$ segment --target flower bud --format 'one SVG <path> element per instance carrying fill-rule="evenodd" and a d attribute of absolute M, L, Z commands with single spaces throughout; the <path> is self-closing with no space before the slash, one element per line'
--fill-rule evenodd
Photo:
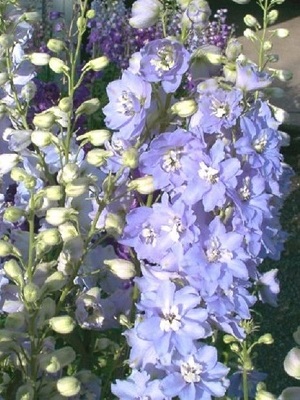
<path fill-rule="evenodd" d="M 28 22 L 39 22 L 41 20 L 41 16 L 39 12 L 35 12 L 34 11 L 30 12 L 25 12 L 23 15 L 23 19 Z"/>
<path fill-rule="evenodd" d="M 45 111 L 45 112 L 35 115 L 35 117 L 33 119 L 33 124 L 38 128 L 47 130 L 51 128 L 55 122 L 55 117 L 53 113 Z"/>
<path fill-rule="evenodd" d="M 11 260 L 5 262 L 4 265 L 4 270 L 7 276 L 15 282 L 20 285 L 24 284 L 23 283 L 23 271 L 16 260 L 15 259 L 11 259 Z M 0 254 L 2 257 L 1 252 L 1 242 L 0 245 Z"/>
<path fill-rule="evenodd" d="M 91 10 L 88 10 L 86 14 L 86 18 L 91 19 L 95 18 L 96 14 L 95 10 L 93 9 L 89 9 Z"/>
<path fill-rule="evenodd" d="M 52 133 L 52 132 L 40 130 L 34 130 L 31 135 L 31 139 L 32 143 L 39 147 L 44 147 L 49 145 L 52 143 L 57 141 L 57 139 Z"/>
<path fill-rule="evenodd" d="M 34 389 L 30 383 L 26 383 L 18 388 L 15 399 L 18 400 L 34 400 L 35 396 L 35 394 Z"/>
<path fill-rule="evenodd" d="M 3 216 L 4 220 L 13 223 L 17 222 L 20 218 L 24 216 L 25 213 L 23 209 L 13 206 L 6 208 Z"/>
<path fill-rule="evenodd" d="M 260 337 L 259 336 L 258 343 L 260 344 L 264 344 L 269 345 L 274 343 L 274 340 L 271 334 L 267 333 L 265 334 Z"/>
<path fill-rule="evenodd" d="M 118 278 L 126 280 L 126 279 L 130 279 L 134 277 L 136 273 L 134 264 L 131 262 L 127 260 L 123 259 L 114 259 L 110 260 L 104 260 L 104 265 L 106 265 L 112 273 L 118 277 Z"/>
<path fill-rule="evenodd" d="M 24 286 L 23 291 L 24 300 L 28 303 L 35 303 L 39 300 L 40 296 L 41 293 L 39 288 L 36 284 L 32 283 L 29 283 Z"/>
<path fill-rule="evenodd" d="M 9 76 L 7 72 L 1 72 L 0 75 L 0 86 L 4 85 L 9 79 Z"/>
<path fill-rule="evenodd" d="M 153 193 L 155 190 L 153 177 L 150 175 L 146 175 L 146 176 L 139 178 L 135 179 L 128 183 L 128 189 L 131 190 L 135 190 L 141 194 L 147 195 Z"/>
<path fill-rule="evenodd" d="M 38 241 L 42 241 L 46 243 L 51 246 L 54 246 L 60 243 L 61 241 L 61 236 L 57 228 L 51 228 L 43 231 L 42 231 L 37 235 L 36 240 Z"/>
<path fill-rule="evenodd" d="M 85 139 L 89 142 L 94 146 L 102 146 L 106 141 L 110 139 L 111 135 L 110 131 L 109 131 L 105 129 L 101 129 L 97 130 L 93 130 L 86 133 L 78 136 L 76 140 L 80 141 Z"/>
<path fill-rule="evenodd" d="M 49 61 L 49 66 L 52 71 L 58 74 L 62 73 L 66 73 L 69 69 L 69 68 L 65 63 L 64 61 L 56 57 L 51 57 Z"/>
<path fill-rule="evenodd" d="M 273 31 L 276 37 L 281 38 L 285 38 L 289 36 L 289 30 L 287 29 L 281 28 L 279 28 Z"/>
<path fill-rule="evenodd" d="M 14 45 L 14 35 L 10 34 L 4 34 L 0 35 L 0 47 L 1 47 L 6 50 L 7 49 L 8 49 Z"/>
<path fill-rule="evenodd" d="M 279 14 L 278 10 L 274 10 L 274 9 L 270 11 L 267 15 L 267 24 L 270 25 L 274 24 L 277 21 Z"/>
<path fill-rule="evenodd" d="M 44 287 L 47 292 L 55 291 L 59 290 L 66 285 L 66 278 L 64 274 L 60 271 L 55 271 L 48 277 L 46 279 L 44 283 Z"/>
<path fill-rule="evenodd" d="M 235 61 L 242 52 L 243 48 L 242 44 L 236 39 L 235 38 L 231 38 L 228 42 L 225 50 L 225 54 L 229 61 Z"/>
<path fill-rule="evenodd" d="M 59 109 L 63 111 L 64 112 L 69 112 L 71 110 L 72 106 L 72 102 L 70 98 L 69 97 L 65 97 L 60 100 L 58 105 Z"/>
<path fill-rule="evenodd" d="M 109 63 L 109 59 L 105 56 L 102 56 L 91 60 L 84 66 L 83 70 L 88 70 L 99 71 L 105 68 Z"/>
<path fill-rule="evenodd" d="M 258 22 L 256 18 L 250 14 L 247 14 L 244 18 L 244 23 L 250 28 L 254 28 L 259 26 Z"/>
<path fill-rule="evenodd" d="M 248 28 L 243 32 L 244 37 L 252 41 L 252 42 L 258 39 L 257 38 L 257 37 L 254 31 Z"/>
<path fill-rule="evenodd" d="M 279 396 L 278 400 L 299 400 L 300 398 L 300 387 L 289 387 L 285 389 L 284 389 L 280 396 Z"/>
<path fill-rule="evenodd" d="M 90 180 L 89 179 L 85 177 L 75 179 L 73 182 L 68 183 L 65 188 L 65 192 L 68 197 L 78 197 L 85 193 L 88 189 L 89 188 Z"/>
<path fill-rule="evenodd" d="M 87 115 L 91 115 L 97 111 L 100 107 L 100 102 L 98 98 L 92 98 L 92 99 L 84 101 L 77 109 L 75 112 L 76 115 L 86 114 Z"/>
<path fill-rule="evenodd" d="M 37 88 L 34 82 L 32 81 L 30 81 L 23 86 L 21 90 L 21 95 L 24 100 L 28 103 L 33 99 L 36 93 L 37 89 Z"/>
<path fill-rule="evenodd" d="M 283 82 L 286 82 L 292 79 L 293 77 L 293 73 L 291 71 L 287 70 L 278 70 L 270 69 L 279 80 Z"/>
<path fill-rule="evenodd" d="M 225 334 L 223 338 L 224 343 L 227 344 L 236 342 L 237 340 L 236 338 L 228 334 Z"/>
<path fill-rule="evenodd" d="M 27 172 L 22 168 L 18 167 L 13 167 L 11 171 L 11 178 L 16 182 L 24 182 L 27 178 L 28 180 L 29 176 Z"/>
<path fill-rule="evenodd" d="M 72 208 L 56 207 L 47 210 L 45 220 L 50 224 L 54 226 L 58 226 L 68 221 L 69 220 L 73 219 L 74 216 L 78 214 L 78 213 L 79 212 Z"/>
<path fill-rule="evenodd" d="M 10 154 L 1 154 L 0 157 L 0 177 L 11 171 L 20 161 L 21 159 L 19 155 L 12 153 Z"/>
<path fill-rule="evenodd" d="M 231 343 L 230 348 L 230 350 L 236 353 L 239 353 L 240 351 L 240 346 L 236 343 Z"/>
<path fill-rule="evenodd" d="M 60 394 L 65 397 L 69 397 L 77 395 L 80 391 L 81 388 L 80 381 L 74 377 L 69 376 L 71 377 L 64 377 L 58 380 L 56 386 L 57 384 L 57 389 Z"/>
<path fill-rule="evenodd" d="M 58 227 L 59 231 L 64 242 L 66 242 L 71 239 L 79 235 L 75 227 L 72 223 L 68 222 L 67 222 L 63 224 L 62 224 Z"/>
<path fill-rule="evenodd" d="M 220 64 L 225 61 L 224 58 L 225 57 L 221 54 L 214 53 L 210 52 L 208 52 L 204 54 L 206 58 L 211 64 L 216 65 Z"/>
<path fill-rule="evenodd" d="M 295 347 L 289 351 L 284 361 L 284 368 L 287 374 L 297 379 L 300 379 L 300 349 Z"/>
<path fill-rule="evenodd" d="M 79 31 L 79 32 L 83 32 L 85 30 L 86 26 L 86 20 L 85 18 L 80 16 L 77 20 L 76 23 L 77 27 Z"/>
<path fill-rule="evenodd" d="M 64 347 L 47 354 L 43 354 L 40 356 L 39 363 L 42 370 L 49 373 L 56 373 L 66 366 L 72 363 L 76 359 L 76 354 L 74 350 L 70 347 Z"/>
<path fill-rule="evenodd" d="M 50 51 L 51 51 L 55 53 L 58 53 L 65 49 L 65 45 L 63 41 L 58 39 L 54 39 L 52 38 L 48 41 L 47 46 Z"/>
<path fill-rule="evenodd" d="M 236 78 L 237 74 L 236 73 L 236 69 L 235 64 L 229 63 L 226 65 L 224 65 L 223 70 L 224 76 L 226 81 L 228 81 L 234 83 L 236 82 Z"/>
<path fill-rule="evenodd" d="M 48 320 L 54 316 L 56 311 L 56 305 L 55 301 L 51 298 L 49 297 L 45 297 L 47 298 L 44 298 L 39 308 L 37 325 L 39 329 L 43 326 L 45 321 Z"/>
<path fill-rule="evenodd" d="M 57 185 L 52 185 L 54 186 L 49 186 L 47 187 L 43 190 L 46 198 L 51 201 L 58 201 L 62 199 L 64 194 L 63 188 L 61 186 Z"/>
<path fill-rule="evenodd" d="M 49 320 L 49 324 L 52 330 L 53 330 L 58 333 L 63 334 L 67 334 L 71 333 L 74 329 L 76 324 L 74 320 L 69 316 L 67 315 L 62 315 L 64 316 L 59 316 L 53 317 Z"/>
<path fill-rule="evenodd" d="M 77 164 L 73 163 L 68 163 L 60 170 L 58 174 L 57 179 L 59 183 L 65 184 L 73 182 L 76 178 L 78 178 L 80 172 L 79 167 Z"/>
<path fill-rule="evenodd" d="M 249 0 L 233 0 L 235 3 L 243 5 L 247 4 L 251 1 Z"/>
<path fill-rule="evenodd" d="M 113 152 L 111 151 L 106 150 L 102 149 L 95 149 L 91 150 L 87 153 L 86 160 L 88 163 L 97 167 L 99 167 L 103 165 L 109 157 L 113 156 Z"/>
<path fill-rule="evenodd" d="M 271 41 L 268 40 L 263 43 L 263 47 L 264 51 L 270 51 L 272 49 L 273 45 Z"/>
<path fill-rule="evenodd" d="M 48 65 L 50 59 L 50 55 L 46 53 L 32 53 L 29 57 L 31 63 L 37 66 L 43 66 Z"/>
<path fill-rule="evenodd" d="M 117 237 L 122 234 L 124 226 L 124 222 L 123 218 L 119 215 L 118 214 L 108 213 L 105 220 L 105 230 L 111 235 L 115 237 Z"/>
<path fill-rule="evenodd" d="M 122 163 L 123 165 L 132 169 L 137 168 L 139 158 L 138 151 L 136 148 L 132 147 L 124 151 L 124 152 L 122 155 Z"/>
<path fill-rule="evenodd" d="M 6 315 L 5 322 L 5 329 L 12 330 L 18 330 L 16 331 L 23 330 L 24 327 L 25 329 L 25 316 L 23 312 L 14 312 Z"/>
<path fill-rule="evenodd" d="M 129 20 L 129 24 L 134 28 L 147 28 L 153 25 L 159 20 L 161 12 L 163 11 L 163 6 L 160 0 L 153 0 L 145 2 L 145 0 L 138 0 L 133 3 L 132 10 L 132 16 Z"/>
<path fill-rule="evenodd" d="M 271 393 L 267 391 L 263 390 L 259 390 L 256 395 L 255 400 L 276 400 L 276 397 Z"/>
<path fill-rule="evenodd" d="M 190 99 L 185 99 L 187 100 L 183 100 L 176 103 L 171 107 L 171 112 L 178 115 L 178 116 L 182 118 L 186 118 L 192 116 L 197 110 L 197 105 L 195 101 L 196 100 Z"/>

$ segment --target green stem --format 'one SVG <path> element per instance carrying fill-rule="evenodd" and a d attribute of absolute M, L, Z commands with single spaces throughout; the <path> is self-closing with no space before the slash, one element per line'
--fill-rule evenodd
<path fill-rule="evenodd" d="M 261 38 L 260 40 L 259 57 L 258 63 L 259 71 L 262 71 L 265 65 L 265 56 L 264 45 L 266 37 L 267 31 L 267 25 L 268 27 L 267 18 L 267 14 L 269 9 L 268 0 L 264 0 L 264 4 L 261 3 L 261 7 L 263 10 L 263 26 Z"/>
<path fill-rule="evenodd" d="M 243 358 L 243 371 L 242 375 L 243 393 L 243 400 L 249 400 L 248 378 L 248 373 L 249 355 L 247 349 L 247 347 L 246 340 L 243 344 L 243 349 L 242 351 L 243 355 L 242 360 Z"/>

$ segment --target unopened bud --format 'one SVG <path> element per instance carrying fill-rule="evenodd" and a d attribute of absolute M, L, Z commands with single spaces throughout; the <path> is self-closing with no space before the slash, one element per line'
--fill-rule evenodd
<path fill-rule="evenodd" d="M 272 25 L 273 24 L 277 21 L 279 14 L 278 10 L 271 10 L 267 15 L 267 21 L 268 25 Z"/>
<path fill-rule="evenodd" d="M 264 344 L 269 345 L 274 343 L 274 340 L 271 334 L 267 333 L 268 334 L 265 334 L 260 337 L 259 336 L 258 343 L 260 344 Z"/>
<path fill-rule="evenodd" d="M 16 395 L 16 400 L 34 400 L 35 396 L 35 392 L 34 389 L 30 383 L 26 383 L 18 388 Z"/>
<path fill-rule="evenodd" d="M 133 278 L 136 274 L 135 267 L 133 263 L 127 260 L 121 259 L 114 259 L 110 260 L 104 260 L 104 265 L 106 265 L 112 273 L 121 279 L 125 279 L 124 280 Z"/>
<path fill-rule="evenodd" d="M 227 344 L 236 342 L 237 340 L 236 338 L 228 334 L 225 334 L 223 338 L 224 343 L 226 343 Z"/>
<path fill-rule="evenodd" d="M 63 334 L 67 334 L 71 333 L 74 329 L 76 324 L 74 320 L 70 316 L 66 315 L 62 316 L 59 316 L 53 317 L 49 320 L 49 324 L 52 330 L 53 330 L 58 333 Z"/>
<path fill-rule="evenodd" d="M 86 27 L 86 19 L 83 17 L 79 17 L 76 22 L 77 27 L 80 32 L 84 31 Z"/>
<path fill-rule="evenodd" d="M 65 97 L 60 100 L 58 105 L 59 109 L 63 111 L 64 112 L 69 112 L 71 110 L 72 106 L 72 102 L 70 98 L 69 97 Z"/>
<path fill-rule="evenodd" d="M 18 167 L 13 167 L 11 171 L 11 175 L 10 173 L 12 180 L 14 180 L 16 182 L 24 182 L 27 178 L 28 180 L 29 176 L 27 172 L 22 168 Z"/>
<path fill-rule="evenodd" d="M 1 72 L 0 75 L 0 84 L 1 86 L 5 84 L 9 79 L 9 76 L 7 72 Z"/>
<path fill-rule="evenodd" d="M 79 140 L 84 140 L 84 139 L 91 143 L 94 146 L 102 146 L 106 141 L 110 139 L 111 135 L 110 131 L 109 131 L 105 129 L 101 129 L 97 130 L 93 130 L 86 133 L 78 136 L 76 140 L 81 141 Z"/>
<path fill-rule="evenodd" d="M 65 242 L 79 235 L 75 227 L 72 223 L 68 222 L 66 222 L 58 227 L 59 231 L 64 242 Z"/>
<path fill-rule="evenodd" d="M 128 189 L 131 190 L 135 190 L 141 194 L 147 195 L 153 193 L 155 190 L 153 177 L 150 175 L 146 175 L 146 176 L 139 178 L 135 179 L 128 183 Z"/>
<path fill-rule="evenodd" d="M 236 343 L 231 343 L 230 347 L 231 351 L 236 352 L 234 353 L 239 353 L 240 351 L 240 346 Z"/>
<path fill-rule="evenodd" d="M 100 107 L 100 102 L 98 98 L 93 98 L 89 100 L 87 100 L 80 105 L 75 112 L 76 115 L 86 114 L 87 115 L 91 115 L 97 111 Z"/>
<path fill-rule="evenodd" d="M 113 152 L 111 151 L 106 150 L 102 149 L 92 149 L 87 153 L 86 160 L 89 164 L 99 167 L 103 165 L 106 161 L 107 159 L 113 155 Z"/>
<path fill-rule="evenodd" d="M 53 52 L 58 53 L 65 49 L 65 46 L 64 42 L 58 39 L 54 39 L 52 38 L 48 41 L 47 45 L 48 49 L 52 51 Z"/>
<path fill-rule="evenodd" d="M 49 54 L 45 53 L 32 53 L 29 57 L 31 63 L 37 66 L 44 66 L 49 64 L 50 56 Z"/>
<path fill-rule="evenodd" d="M 45 196 L 48 200 L 53 201 L 58 201 L 62 199 L 64 194 L 63 187 L 62 187 L 58 185 L 52 185 L 54 186 L 49 186 L 44 189 Z"/>
<path fill-rule="evenodd" d="M 91 10 L 88 10 L 86 14 L 86 18 L 91 19 L 95 18 L 96 13 L 94 9 L 89 9 Z"/>
<path fill-rule="evenodd" d="M 38 241 L 42 241 L 46 243 L 51 246 L 54 246 L 60 243 L 61 241 L 61 236 L 58 229 L 54 228 L 52 228 L 42 231 L 37 235 L 36 240 Z"/>
<path fill-rule="evenodd" d="M 74 181 L 67 184 L 65 188 L 65 192 L 68 197 L 78 197 L 85 193 L 88 190 L 90 181 L 89 179 L 84 177 L 81 177 L 74 180 Z"/>
<path fill-rule="evenodd" d="M 225 54 L 229 61 L 235 61 L 242 52 L 243 47 L 241 43 L 236 39 L 235 38 L 231 38 L 228 42 L 225 50 Z"/>
<path fill-rule="evenodd" d="M 56 57 L 51 57 L 49 61 L 49 66 L 52 71 L 58 74 L 62 73 L 66 73 L 69 69 L 69 68 L 65 63 L 64 61 Z"/>
<path fill-rule="evenodd" d="M 53 273 L 48 277 L 46 279 L 44 283 L 44 287 L 46 291 L 55 291 L 59 290 L 66 285 L 66 278 L 64 274 L 60 271 L 56 271 Z"/>
<path fill-rule="evenodd" d="M 67 366 L 72 363 L 75 359 L 76 358 L 76 354 L 74 350 L 70 347 L 63 347 L 63 348 L 56 350 L 49 354 L 45 354 L 41 355 L 39 362 L 41 369 L 49 373 L 56 373 L 66 366 Z"/>
<path fill-rule="evenodd" d="M 49 145 L 57 141 L 57 139 L 52 133 L 52 132 L 40 130 L 34 130 L 31 135 L 31 139 L 32 143 L 39 147 L 44 147 Z"/>
<path fill-rule="evenodd" d="M 251 14 L 247 14 L 244 18 L 244 23 L 250 28 L 255 28 L 259 26 L 257 19 L 252 15 Z"/>
<path fill-rule="evenodd" d="M 273 45 L 271 41 L 268 40 L 263 43 L 263 47 L 264 51 L 270 51 L 272 49 Z"/>
<path fill-rule="evenodd" d="M 183 100 L 176 103 L 171 107 L 171 112 L 172 112 L 182 118 L 186 118 L 192 116 L 197 110 L 197 103 L 192 99 L 186 99 L 188 100 Z"/>
<path fill-rule="evenodd" d="M 77 164 L 73 163 L 67 163 L 59 172 L 57 178 L 58 182 L 61 183 L 66 184 L 72 182 L 77 178 L 78 178 L 80 171 L 79 172 L 79 167 Z"/>
<path fill-rule="evenodd" d="M 293 77 L 293 73 L 291 71 L 287 70 L 276 70 L 272 69 L 272 70 L 274 74 L 280 81 L 285 82 L 286 82 L 292 79 Z"/>
<path fill-rule="evenodd" d="M 271 393 L 267 391 L 263 390 L 259 390 L 256 395 L 255 400 L 276 400 L 276 397 Z"/>
<path fill-rule="evenodd" d="M 78 212 L 74 209 L 73 208 L 55 207 L 56 208 L 51 208 L 47 210 L 45 220 L 50 224 L 54 226 L 58 226 L 68 221 L 69 220 L 73 219 L 74 216 L 78 214 Z"/>
<path fill-rule="evenodd" d="M 36 115 L 33 119 L 33 124 L 37 127 L 41 129 L 45 129 L 47 130 L 51 128 L 55 122 L 55 117 L 53 113 L 47 111 Z"/>
<path fill-rule="evenodd" d="M 41 20 L 41 16 L 39 12 L 35 12 L 34 11 L 30 12 L 25 12 L 23 15 L 24 20 L 28 22 L 39 22 Z"/>
<path fill-rule="evenodd" d="M 257 38 L 257 37 L 254 31 L 248 28 L 243 32 L 244 37 L 252 41 L 252 42 L 258 39 Z"/>
<path fill-rule="evenodd" d="M 23 272 L 17 261 L 15 259 L 11 259 L 11 260 L 5 262 L 4 265 L 4 270 L 7 276 L 15 282 L 19 284 L 20 286 L 23 282 Z M 1 254 L 1 242 L 0 245 L 0 255 L 3 257 Z M 8 255 L 12 253 L 7 254 Z"/>
<path fill-rule="evenodd" d="M 30 81 L 22 87 L 21 91 L 21 95 L 23 99 L 25 99 L 26 102 L 30 102 L 34 97 L 36 93 L 37 89 L 37 88 L 34 82 L 32 81 Z"/>
<path fill-rule="evenodd" d="M 295 347 L 289 351 L 284 361 L 284 368 L 287 374 L 297 379 L 300 379 L 300 349 Z"/>
<path fill-rule="evenodd" d="M 0 35 L 0 47 L 4 48 L 2 49 L 7 49 L 13 46 L 14 44 L 14 35 L 10 34 L 4 34 Z"/>
<path fill-rule="evenodd" d="M 25 213 L 23 209 L 13 206 L 6 208 L 3 216 L 4 220 L 13 223 L 17 222 L 20 218 L 24 216 Z"/>
<path fill-rule="evenodd" d="M 123 165 L 132 169 L 136 168 L 138 166 L 138 162 L 139 158 L 138 151 L 136 148 L 132 147 L 124 151 L 124 152 L 122 155 L 122 161 Z"/>
<path fill-rule="evenodd" d="M 99 71 L 105 68 L 109 63 L 109 59 L 105 56 L 102 56 L 91 60 L 84 66 L 83 70 L 88 70 Z"/>
<path fill-rule="evenodd" d="M 60 394 L 65 397 L 70 397 L 75 396 L 79 393 L 81 388 L 80 381 L 74 377 L 63 377 L 57 381 L 57 389 Z"/>
<path fill-rule="evenodd" d="M 34 303 L 38 301 L 40 297 L 41 292 L 38 286 L 35 284 L 31 282 L 31 283 L 26 284 L 23 289 L 23 293 L 24 299 L 27 303 Z"/>
<path fill-rule="evenodd" d="M 122 234 L 124 226 L 124 222 L 123 218 L 119 215 L 118 214 L 108 213 L 105 220 L 105 229 L 110 235 L 114 236 L 118 236 Z"/>
<path fill-rule="evenodd" d="M 289 36 L 289 30 L 287 29 L 281 28 L 279 28 L 273 31 L 276 37 L 281 38 L 285 38 Z"/>

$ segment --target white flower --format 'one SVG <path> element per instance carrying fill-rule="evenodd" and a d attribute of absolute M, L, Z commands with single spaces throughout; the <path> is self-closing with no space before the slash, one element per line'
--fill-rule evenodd
<path fill-rule="evenodd" d="M 10 154 L 1 154 L 0 157 L 0 176 L 2 176 L 6 174 L 11 171 L 12 168 L 16 166 L 19 162 L 20 161 L 20 157 L 16 154 L 12 153 Z"/>

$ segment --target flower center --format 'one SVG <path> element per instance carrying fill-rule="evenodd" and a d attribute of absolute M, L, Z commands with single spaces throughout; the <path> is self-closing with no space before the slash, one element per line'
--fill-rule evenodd
<path fill-rule="evenodd" d="M 177 331 L 180 329 L 181 325 L 181 317 L 179 314 L 177 306 L 173 305 L 169 311 L 167 312 L 163 312 L 163 318 L 161 319 L 160 326 L 161 330 L 166 332 L 173 331 Z"/>
<path fill-rule="evenodd" d="M 207 165 L 202 161 L 199 163 L 199 167 L 198 174 L 200 178 L 209 182 L 213 184 L 217 183 L 219 179 L 219 171 Z"/>
<path fill-rule="evenodd" d="M 212 114 L 216 116 L 218 118 L 222 118 L 228 116 L 230 113 L 230 108 L 228 104 L 226 103 L 222 103 L 216 99 L 214 99 L 213 101 L 212 99 L 211 106 Z"/>
<path fill-rule="evenodd" d="M 131 97 L 133 96 L 132 93 L 128 93 L 128 92 L 124 90 L 118 100 L 119 100 L 121 108 L 120 106 L 120 109 L 118 111 L 126 115 L 127 116 L 132 116 L 135 114 L 133 98 Z"/>
<path fill-rule="evenodd" d="M 250 177 L 247 177 L 243 179 L 243 187 L 239 189 L 239 194 L 241 198 L 243 201 L 247 201 L 251 198 L 250 183 Z"/>
<path fill-rule="evenodd" d="M 148 227 L 143 228 L 141 233 L 142 239 L 145 244 L 155 246 L 156 244 L 156 234 L 154 230 L 151 226 L 146 226 Z"/>
<path fill-rule="evenodd" d="M 268 142 L 267 137 L 266 135 L 263 135 L 259 138 L 254 140 L 252 144 L 253 148 L 257 151 L 256 152 L 260 154 L 264 152 L 265 149 Z"/>
<path fill-rule="evenodd" d="M 171 172 L 174 172 L 180 169 L 181 167 L 180 159 L 181 151 L 182 150 L 179 149 L 175 150 L 171 150 L 166 153 L 163 157 L 162 169 L 166 171 L 167 173 Z"/>
<path fill-rule="evenodd" d="M 187 362 L 183 362 L 181 365 L 180 370 L 182 376 L 187 383 L 199 382 L 201 381 L 201 377 L 202 367 L 198 362 L 197 364 L 191 355 L 189 359 Z"/>
<path fill-rule="evenodd" d="M 174 67 L 175 64 L 173 47 L 169 45 L 168 45 L 161 47 L 157 52 L 158 59 L 154 59 L 150 61 L 150 64 L 154 66 L 156 71 L 161 75 L 165 72 L 170 70 L 170 69 Z"/>

